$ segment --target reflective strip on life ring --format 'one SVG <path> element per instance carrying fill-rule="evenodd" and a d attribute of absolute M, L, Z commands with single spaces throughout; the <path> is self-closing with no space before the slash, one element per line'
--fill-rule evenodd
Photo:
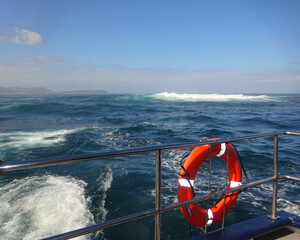
<path fill-rule="evenodd" d="M 242 169 L 237 152 L 231 143 L 227 144 L 223 143 L 221 144 L 212 144 L 210 149 L 209 145 L 201 146 L 194 148 L 193 150 L 186 159 L 183 165 L 185 171 L 181 169 L 178 182 L 177 190 L 178 198 L 178 202 L 186 201 L 194 198 L 194 193 L 192 188 L 194 185 L 194 181 L 197 173 L 203 162 L 209 158 L 210 152 L 212 157 L 217 156 L 223 159 L 228 165 L 229 181 L 227 188 L 232 188 L 241 185 L 242 179 Z M 197 204 L 192 204 L 180 208 L 182 213 L 191 224 L 202 227 L 207 225 L 208 226 L 212 225 L 218 222 L 223 218 L 224 211 L 225 209 L 225 216 L 229 213 L 238 197 L 238 192 L 234 192 L 228 194 L 223 198 L 214 206 L 209 210 L 202 208 Z M 186 171 L 189 175 L 189 180 L 186 179 Z M 228 157 L 228 164 L 227 162 Z"/>
<path fill-rule="evenodd" d="M 179 184 L 184 187 L 191 187 L 192 185 L 192 188 L 194 184 L 194 180 L 189 180 L 182 178 L 180 179 L 179 180 Z"/>

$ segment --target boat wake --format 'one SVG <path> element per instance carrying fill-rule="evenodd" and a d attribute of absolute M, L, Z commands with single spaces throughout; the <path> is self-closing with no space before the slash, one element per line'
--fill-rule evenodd
<path fill-rule="evenodd" d="M 0 239 L 38 239 L 58 234 L 87 226 L 94 223 L 94 218 L 89 210 L 90 198 L 85 196 L 85 182 L 71 177 L 47 175 L 43 176 L 28 177 L 20 180 L 15 180 L 4 186 L 0 187 L 0 210 L 1 214 L 0 223 Z M 82 237 L 81 239 L 86 239 L 86 237 Z"/>
<path fill-rule="evenodd" d="M 106 172 L 104 171 L 100 173 L 100 175 L 97 180 L 98 186 L 98 192 L 101 197 L 102 195 L 102 199 L 100 200 L 99 207 L 100 207 L 98 211 L 97 210 L 97 215 L 101 222 L 103 222 L 106 220 L 106 216 L 108 212 L 108 211 L 105 207 L 106 193 L 109 188 L 110 190 L 111 185 L 113 181 L 113 173 L 110 167 L 106 169 L 107 170 Z"/>

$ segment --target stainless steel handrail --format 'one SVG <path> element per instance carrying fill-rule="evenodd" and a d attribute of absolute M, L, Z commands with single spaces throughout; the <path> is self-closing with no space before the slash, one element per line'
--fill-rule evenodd
<path fill-rule="evenodd" d="M 298 133 L 284 132 L 275 132 L 273 133 L 254 135 L 238 138 L 223 139 L 213 140 L 201 141 L 179 144 L 171 144 L 165 145 L 155 146 L 144 148 L 132 149 L 116 151 L 110 152 L 98 153 L 86 155 L 81 155 L 62 157 L 49 158 L 30 161 L 26 161 L 9 163 L 0 164 L 0 172 L 3 171 L 5 172 L 19 170 L 30 168 L 44 167 L 49 166 L 65 164 L 85 161 L 96 160 L 107 158 L 111 158 L 130 155 L 146 153 L 155 152 L 159 150 L 169 150 L 174 149 L 189 148 L 197 146 L 223 143 L 230 142 L 234 142 L 254 139 L 261 138 L 270 137 L 288 134 L 289 135 L 295 135 Z"/>
<path fill-rule="evenodd" d="M 156 190 L 156 198 L 155 209 L 150 209 L 122 217 L 107 221 L 103 223 L 94 225 L 61 234 L 47 238 L 48 240 L 61 239 L 68 239 L 84 235 L 118 225 L 154 215 L 155 217 L 155 238 L 160 240 L 161 213 L 165 212 L 194 203 L 196 203 L 213 198 L 220 197 L 232 192 L 241 191 L 245 189 L 269 182 L 273 182 L 272 218 L 276 220 L 277 192 L 277 187 L 278 180 L 285 179 L 300 182 L 300 178 L 284 175 L 278 175 L 278 136 L 283 135 L 289 135 L 300 136 L 300 133 L 290 132 L 275 132 L 273 133 L 254 135 L 238 138 L 212 140 L 180 144 L 166 145 L 119 151 L 67 157 L 51 158 L 32 161 L 18 162 L 14 163 L 0 164 L 0 173 L 24 169 L 49 166 L 71 163 L 85 161 L 123 156 L 143 153 L 156 152 L 156 182 L 155 186 Z M 162 151 L 166 150 L 187 148 L 204 145 L 208 145 L 241 141 L 268 137 L 274 137 L 274 176 L 272 177 L 245 184 L 239 186 L 234 188 L 226 189 L 216 192 L 211 192 L 205 195 L 199 196 L 187 201 L 174 203 L 164 206 L 161 205 L 161 171 Z"/>
<path fill-rule="evenodd" d="M 226 194 L 233 192 L 245 190 L 245 189 L 266 183 L 271 182 L 277 179 L 273 177 L 260 180 L 248 184 L 244 184 L 237 187 L 232 188 L 196 197 L 192 199 L 187 201 L 174 203 L 164 206 L 162 206 L 160 211 L 155 209 L 151 209 L 129 215 L 111 220 L 107 221 L 103 223 L 80 229 L 58 235 L 51 237 L 43 239 L 48 240 L 68 239 L 79 236 L 92 233 L 98 231 L 118 225 L 140 219 L 146 217 L 176 209 L 190 204 L 196 203 L 214 198 L 222 197 Z M 284 179 L 296 181 L 300 182 L 300 178 L 291 177 L 284 175 L 279 177 L 279 179 Z"/>

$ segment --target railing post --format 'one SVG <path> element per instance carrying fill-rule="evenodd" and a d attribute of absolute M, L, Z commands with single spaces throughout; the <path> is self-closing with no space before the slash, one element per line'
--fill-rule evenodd
<path fill-rule="evenodd" d="M 160 148 L 156 153 L 156 180 L 155 184 L 156 196 L 155 207 L 157 211 L 159 211 L 155 216 L 155 238 L 156 240 L 160 240 L 161 224 L 161 183 L 161 166 L 162 152 Z"/>
<path fill-rule="evenodd" d="M 277 207 L 277 197 L 278 179 L 278 135 L 275 135 L 274 138 L 274 176 L 276 179 L 273 183 L 273 192 L 272 209 L 272 213 L 271 217 L 272 219 L 276 219 Z"/>

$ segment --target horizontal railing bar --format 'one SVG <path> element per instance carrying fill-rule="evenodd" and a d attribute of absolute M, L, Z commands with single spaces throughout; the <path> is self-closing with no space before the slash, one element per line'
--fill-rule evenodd
<path fill-rule="evenodd" d="M 213 198 L 221 197 L 226 194 L 238 191 L 241 191 L 251 187 L 270 182 L 274 181 L 277 179 L 274 177 L 259 180 L 251 183 L 245 184 L 232 188 L 217 192 L 207 194 L 202 196 L 196 197 L 190 200 L 167 205 L 166 206 L 162 206 L 160 211 L 155 209 L 151 209 L 129 215 L 111 220 L 107 221 L 103 223 L 79 229 L 47 238 L 43 240 L 58 240 L 68 239 L 88 234 L 118 225 L 137 220 L 146 217 L 153 216 L 158 213 L 161 213 L 176 209 L 187 205 L 197 203 Z M 284 175 L 277 178 L 280 179 L 287 179 L 291 180 L 300 181 L 300 178 L 296 178 L 291 176 Z"/>
<path fill-rule="evenodd" d="M 286 175 L 282 175 L 277 178 L 279 179 L 283 179 L 296 181 L 300 182 L 300 178 L 295 177 Z"/>
<path fill-rule="evenodd" d="M 214 198 L 216 198 L 224 196 L 226 194 L 238 191 L 241 191 L 246 189 L 252 187 L 262 184 L 274 181 L 277 179 L 275 177 L 271 177 L 269 178 L 268 178 L 249 183 L 241 185 L 237 187 L 222 190 L 222 191 L 210 193 L 202 196 L 196 197 L 190 200 L 175 203 L 165 206 L 162 207 L 161 211 L 164 212 L 175 209 L 181 207 L 191 204 L 196 203 Z"/>
<path fill-rule="evenodd" d="M 147 150 L 143 151 L 143 149 L 135 149 L 131 150 L 126 150 L 110 152 L 99 153 L 87 155 L 83 155 L 69 156 L 63 157 L 49 158 L 30 161 L 16 162 L 12 163 L 2 164 L 0 166 L 0 171 L 5 171 L 3 172 L 12 171 L 25 169 L 32 168 L 43 167 L 59 165 L 71 163 L 102 159 L 107 158 L 111 158 L 116 157 L 136 154 L 140 154 L 155 151 L 153 150 Z"/>
<path fill-rule="evenodd" d="M 216 144 L 228 142 L 232 142 L 241 141 L 260 138 L 270 137 L 276 135 L 283 135 L 288 133 L 286 132 L 279 132 L 277 133 L 273 133 L 254 135 L 244 137 L 228 139 L 223 139 L 193 142 L 188 143 L 172 144 L 142 148 L 125 150 L 116 151 L 110 152 L 98 153 L 86 155 L 69 156 L 63 157 L 49 158 L 30 161 L 16 162 L 12 163 L 0 164 L 0 171 L 5 172 L 25 169 L 58 165 L 78 162 L 103 159 L 137 154 L 147 153 L 154 152 L 158 150 L 167 150 L 176 149 L 187 148 L 204 145 L 212 144 Z"/>
<path fill-rule="evenodd" d="M 300 133 L 294 132 L 286 132 L 286 135 L 289 135 L 300 136 Z"/>
<path fill-rule="evenodd" d="M 150 209 L 148 210 L 136 213 L 122 217 L 109 220 L 103 223 L 90 226 L 72 231 L 64 233 L 46 238 L 42 239 L 44 240 L 62 240 L 69 239 L 73 238 L 99 231 L 104 229 L 107 228 L 126 223 L 147 217 L 152 216 L 159 212 L 158 210 L 154 209 Z"/>
<path fill-rule="evenodd" d="M 253 182 L 241 185 L 233 188 L 227 189 L 217 192 L 210 193 L 202 196 L 196 197 L 190 200 L 181 202 L 174 203 L 169 205 L 165 206 L 162 207 L 161 211 L 164 212 L 175 209 L 181 207 L 191 204 L 196 203 L 214 198 L 221 197 L 225 195 L 226 194 L 238 191 L 242 191 L 248 188 L 255 187 L 255 186 L 263 184 L 277 180 L 276 179 L 276 177 L 271 177 L 269 178 L 263 179 Z M 300 178 L 295 177 L 286 175 L 282 175 L 278 177 L 278 180 L 283 179 L 296 181 L 300 182 Z"/>

